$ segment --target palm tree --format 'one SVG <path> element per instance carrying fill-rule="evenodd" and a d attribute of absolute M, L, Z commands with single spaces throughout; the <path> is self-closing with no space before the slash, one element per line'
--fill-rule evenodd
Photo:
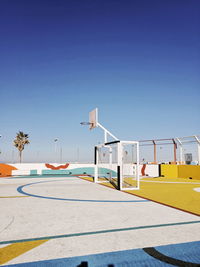
<path fill-rule="evenodd" d="M 24 147 L 25 145 L 30 143 L 28 139 L 29 138 L 28 134 L 26 134 L 21 131 L 20 130 L 17 134 L 15 139 L 14 140 L 14 146 L 19 150 L 20 164 L 21 162 L 22 156 L 22 152 L 24 149 Z"/>

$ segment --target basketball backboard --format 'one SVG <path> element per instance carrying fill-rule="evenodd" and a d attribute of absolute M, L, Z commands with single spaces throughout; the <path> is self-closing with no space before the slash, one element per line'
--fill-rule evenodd
<path fill-rule="evenodd" d="M 98 109 L 96 108 L 90 112 L 89 113 L 89 124 L 90 122 L 89 126 L 90 124 L 89 129 L 91 130 L 97 127 L 98 123 Z"/>

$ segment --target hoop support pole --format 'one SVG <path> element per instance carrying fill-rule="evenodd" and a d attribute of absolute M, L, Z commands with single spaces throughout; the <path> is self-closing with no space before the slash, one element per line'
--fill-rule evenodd
<path fill-rule="evenodd" d="M 107 143 L 107 135 L 109 135 L 116 140 L 120 140 L 110 132 L 103 126 L 98 122 L 97 125 L 97 127 L 100 127 L 104 132 L 104 143 Z"/>

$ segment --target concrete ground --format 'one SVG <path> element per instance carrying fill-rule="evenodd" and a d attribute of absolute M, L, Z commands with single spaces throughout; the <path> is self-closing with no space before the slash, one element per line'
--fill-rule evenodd
<path fill-rule="evenodd" d="M 122 192 L 103 186 L 86 181 L 76 177 L 53 177 L 49 178 L 0 178 L 0 209 L 1 213 L 0 228 L 0 265 L 20 264 L 22 266 L 32 265 L 36 266 L 43 265 L 75 267 L 84 262 L 88 267 L 101 266 L 174 266 L 164 260 L 160 260 L 148 255 L 144 248 L 151 248 L 163 246 L 171 245 L 166 247 L 166 251 L 174 252 L 178 248 L 184 255 L 184 260 L 179 257 L 179 261 L 200 264 L 200 217 L 194 215 Z M 191 254 L 186 257 L 190 250 L 192 250 Z M 129 252 L 133 257 L 128 261 L 130 257 Z M 130 265 L 122 265 L 126 263 Z"/>

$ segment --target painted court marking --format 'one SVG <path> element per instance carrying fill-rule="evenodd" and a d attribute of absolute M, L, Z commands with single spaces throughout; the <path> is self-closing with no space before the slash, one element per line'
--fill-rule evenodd
<path fill-rule="evenodd" d="M 1 246 L 8 245 L 4 247 L 0 248 L 0 264 L 4 264 L 9 261 L 26 252 L 50 240 L 62 238 L 85 236 L 109 233 L 118 232 L 147 229 L 162 227 L 167 227 L 181 225 L 188 225 L 193 224 L 200 223 L 200 219 L 199 221 L 190 221 L 171 223 L 153 225 L 149 225 L 133 227 L 113 229 L 69 234 L 42 237 L 30 238 L 18 240 L 2 241 L 0 244 Z M 153 257 L 150 260 L 150 264 L 153 263 L 151 266 L 157 266 L 156 264 L 162 264 L 158 266 L 166 266 L 165 263 L 178 266 L 189 266 L 193 267 L 200 266 L 195 259 L 195 257 L 190 260 L 182 258 L 178 260 L 178 256 L 176 257 L 166 255 L 160 251 L 156 248 L 156 249 L 152 247 L 148 248 L 140 249 L 135 249 L 131 250 L 130 259 L 132 266 L 142 266 L 138 263 L 134 263 L 138 256 L 134 257 L 137 250 L 141 255 L 138 257 L 142 259 L 145 258 L 148 263 L 149 261 L 149 257 Z M 82 199 L 72 199 L 51 197 L 27 193 L 24 188 L 30 187 L 36 184 L 51 182 L 65 181 L 67 180 L 54 180 L 50 181 L 43 181 L 26 184 L 18 187 L 17 190 L 20 193 L 26 195 L 20 197 L 28 197 L 28 196 L 41 198 L 55 200 L 89 202 L 109 202 L 113 203 L 124 202 L 145 202 L 150 201 L 145 199 L 139 200 L 129 200 L 125 201 L 115 200 L 104 200 Z M 59 266 L 68 266 L 73 267 L 80 265 L 80 260 L 83 259 L 87 260 L 91 257 L 97 263 L 96 256 L 98 259 L 99 253 L 94 255 L 84 256 L 50 260 L 41 261 L 37 262 L 17 264 L 11 266 L 25 266 L 28 264 L 31 266 L 39 266 L 45 264 L 51 264 L 52 266 L 55 264 L 59 264 Z M 110 255 L 109 257 L 115 253 L 115 255 L 109 263 L 117 264 L 116 258 L 118 258 L 120 264 L 121 260 L 120 255 L 124 257 L 124 262 L 127 262 L 126 251 L 118 251 L 114 252 L 108 252 L 104 254 Z M 98 265 L 102 264 L 102 253 L 98 261 Z M 77 261 L 77 265 L 72 265 L 70 262 L 71 259 L 74 264 L 74 260 Z M 89 263 L 88 267 L 97 266 Z M 2 197 L 3 198 L 7 198 L 10 196 Z M 200 193 L 200 187 L 198 187 L 199 191 Z M 199 253 L 200 256 L 200 250 Z"/>
<path fill-rule="evenodd" d="M 168 265 L 188 267 L 199 267 L 200 257 L 200 241 L 195 241 L 193 242 L 183 243 L 179 244 L 167 245 L 154 247 L 150 247 L 141 249 L 133 249 L 120 251 L 110 252 L 98 254 L 94 254 L 83 256 L 78 256 L 66 258 L 62 258 L 47 260 L 33 262 L 14 264 L 13 267 L 26 267 L 27 265 L 31 267 L 49 266 L 70 267 L 79 267 L 83 266 L 87 267 L 104 266 L 132 266 L 136 267 L 147 266 L 168 266 Z M 184 252 L 187 251 L 187 253 Z"/>
<path fill-rule="evenodd" d="M 167 227 L 180 225 L 184 225 L 195 224 L 200 223 L 200 219 L 199 221 L 190 221 L 184 222 L 168 223 L 164 224 L 148 225 L 132 227 L 124 228 L 112 229 L 96 231 L 86 232 L 79 233 L 67 234 L 51 236 L 41 237 L 37 238 L 33 238 L 17 240 L 2 241 L 1 240 L 0 245 L 15 243 L 25 242 L 42 240 L 46 240 L 62 238 L 67 238 L 71 237 L 84 236 L 101 234 L 117 232 L 129 231 L 136 230 L 147 229 L 163 227 Z"/>
<path fill-rule="evenodd" d="M 9 261 L 26 252 L 33 249 L 34 248 L 48 241 L 49 240 L 33 240 L 33 241 L 17 243 L 14 243 L 2 248 L 0 248 L 0 264 L 4 264 Z"/>
<path fill-rule="evenodd" d="M 87 232 L 70 234 L 43 237 L 17 240 L 4 241 L 0 242 L 0 245 L 4 245 L 8 244 L 8 246 L 1 248 L 0 249 L 0 264 L 4 264 L 9 261 L 26 252 L 46 242 L 53 239 L 64 238 L 93 235 L 100 234 L 110 233 L 115 232 L 127 231 L 145 229 L 161 227 L 165 227 L 181 225 L 186 225 L 191 224 L 200 223 L 200 221 L 191 221 L 187 222 L 171 223 L 167 224 L 151 225 L 134 227 L 115 229 L 104 230 L 91 232 Z M 149 248 L 146 252 L 152 256 L 151 254 L 153 253 L 154 258 L 158 258 L 159 260 L 160 254 L 154 252 L 153 248 Z M 166 262 L 166 256 L 162 257 L 164 262 Z M 24 266 L 24 264 L 18 264 L 15 266 Z M 48 262 L 48 260 L 46 261 L 42 261 L 41 263 L 47 262 Z M 188 266 L 186 265 L 179 265 L 182 266 Z M 50 262 L 54 261 L 55 260 L 51 260 Z"/>
<path fill-rule="evenodd" d="M 34 194 L 28 193 L 24 191 L 24 188 L 27 187 L 37 184 L 51 182 L 64 181 L 66 180 L 55 180 L 51 181 L 45 181 L 32 183 L 20 186 L 17 189 L 18 192 L 25 195 L 35 197 L 47 199 L 56 200 L 68 201 L 85 202 L 101 202 L 106 203 L 104 202 L 115 203 L 122 203 L 139 202 L 147 202 L 150 200 L 139 199 L 141 200 L 102 200 L 84 199 L 72 199 L 64 198 L 50 197 Z"/>
<path fill-rule="evenodd" d="M 200 192 L 200 187 L 196 188 L 193 188 L 194 191 L 199 192 Z"/>

